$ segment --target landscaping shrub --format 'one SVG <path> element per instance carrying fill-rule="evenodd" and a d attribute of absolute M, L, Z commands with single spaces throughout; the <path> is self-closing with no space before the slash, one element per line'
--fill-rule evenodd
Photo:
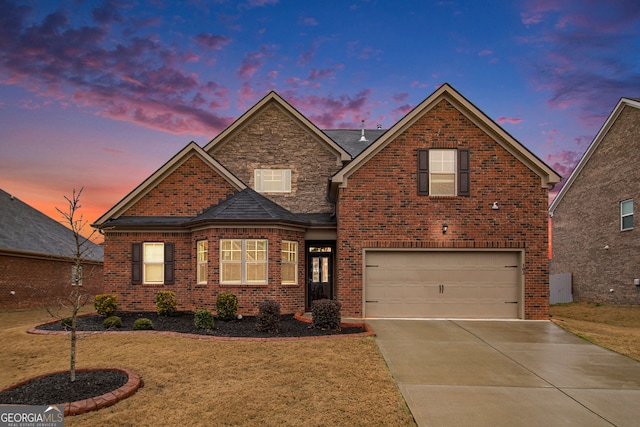
<path fill-rule="evenodd" d="M 133 327 L 134 330 L 152 330 L 153 328 L 153 324 L 151 320 L 147 318 L 139 318 L 134 322 Z"/>
<path fill-rule="evenodd" d="M 259 304 L 259 312 L 256 318 L 256 331 L 265 332 L 275 334 L 279 332 L 280 312 L 280 305 L 277 301 L 271 300 L 266 300 Z"/>
<path fill-rule="evenodd" d="M 340 313 L 341 305 L 338 300 L 322 299 L 313 301 L 312 306 L 312 327 L 320 329 L 326 329 L 341 330 L 341 318 Z"/>
<path fill-rule="evenodd" d="M 236 318 L 238 307 L 238 301 L 237 296 L 229 292 L 222 292 L 217 295 L 216 300 L 216 309 L 217 315 L 219 319 L 228 321 Z"/>
<path fill-rule="evenodd" d="M 68 317 L 61 319 L 60 323 L 61 325 L 64 329 L 68 329 L 71 328 L 72 324 L 72 319 L 71 317 Z"/>
<path fill-rule="evenodd" d="M 197 328 L 204 329 L 213 329 L 214 325 L 214 317 L 212 313 L 208 310 L 204 309 L 200 309 L 195 312 L 194 323 Z"/>
<path fill-rule="evenodd" d="M 106 318 L 103 322 L 103 327 L 106 329 L 116 328 L 120 328 L 122 325 L 122 321 L 120 317 L 116 316 L 111 316 Z"/>
<path fill-rule="evenodd" d="M 175 293 L 171 291 L 158 291 L 156 295 L 156 299 L 157 313 L 162 316 L 171 316 L 176 312 L 177 306 L 175 295 Z"/>
<path fill-rule="evenodd" d="M 116 296 L 111 294 L 100 294 L 95 296 L 94 301 L 94 308 L 98 314 L 107 317 L 112 316 L 116 312 L 118 304 Z"/>

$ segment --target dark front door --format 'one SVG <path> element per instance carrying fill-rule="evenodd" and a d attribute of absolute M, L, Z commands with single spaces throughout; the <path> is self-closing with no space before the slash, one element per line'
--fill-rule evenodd
<path fill-rule="evenodd" d="M 310 308 L 313 301 L 319 299 L 332 299 L 333 285 L 333 246 L 325 245 L 312 245 L 308 246 L 307 257 L 308 261 L 307 272 L 307 281 L 308 285 L 307 296 L 307 308 Z"/>

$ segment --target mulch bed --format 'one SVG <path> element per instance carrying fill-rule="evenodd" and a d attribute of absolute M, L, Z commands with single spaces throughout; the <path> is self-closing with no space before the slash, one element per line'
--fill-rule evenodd
<path fill-rule="evenodd" d="M 141 318 L 146 318 L 152 321 L 154 331 L 168 331 L 182 333 L 226 337 L 263 338 L 292 337 L 304 337 L 364 333 L 364 327 L 344 327 L 340 330 L 324 330 L 312 328 L 310 323 L 299 321 L 292 315 L 282 315 L 279 327 L 279 332 L 275 334 L 257 331 L 255 325 L 255 317 L 247 316 L 239 320 L 223 321 L 216 318 L 213 329 L 207 330 L 197 328 L 194 323 L 194 312 L 179 312 L 171 316 L 161 316 L 154 312 L 119 312 L 115 314 L 122 319 L 122 327 L 111 329 L 115 331 L 132 331 L 135 320 Z M 77 331 L 105 331 L 103 326 L 104 316 L 92 315 L 94 316 L 77 317 Z M 64 327 L 58 322 L 37 326 L 39 330 L 65 331 Z"/>
<path fill-rule="evenodd" d="M 29 405 L 52 405 L 78 401 L 108 393 L 121 387 L 128 382 L 128 376 L 121 371 L 109 370 L 99 370 L 84 372 L 76 372 L 76 380 L 71 383 L 69 372 L 58 373 L 45 376 L 31 380 L 10 390 L 0 391 L 0 404 Z"/>

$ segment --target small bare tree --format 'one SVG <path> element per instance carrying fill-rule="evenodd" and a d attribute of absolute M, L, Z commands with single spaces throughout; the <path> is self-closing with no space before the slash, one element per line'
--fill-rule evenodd
<path fill-rule="evenodd" d="M 73 265 L 71 275 L 71 292 L 66 302 L 61 302 L 62 307 L 69 311 L 71 315 L 70 336 L 71 347 L 70 350 L 70 381 L 74 382 L 76 378 L 76 366 L 77 320 L 78 312 L 87 301 L 88 295 L 81 292 L 81 288 L 83 279 L 83 261 L 87 256 L 91 248 L 91 239 L 95 232 L 95 230 L 86 238 L 80 235 L 87 223 L 79 212 L 81 206 L 79 201 L 84 187 L 77 191 L 73 189 L 71 198 L 65 196 L 65 199 L 68 203 L 66 211 L 56 207 L 56 210 L 63 216 L 61 222 L 70 228 L 74 238 L 72 250 Z"/>

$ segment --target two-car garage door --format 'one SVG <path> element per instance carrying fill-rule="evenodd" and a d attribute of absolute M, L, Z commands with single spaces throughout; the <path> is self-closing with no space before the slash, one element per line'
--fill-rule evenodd
<path fill-rule="evenodd" d="M 365 257 L 365 317 L 373 318 L 519 318 L 521 271 L 520 252 L 485 251 L 367 251 Z"/>

